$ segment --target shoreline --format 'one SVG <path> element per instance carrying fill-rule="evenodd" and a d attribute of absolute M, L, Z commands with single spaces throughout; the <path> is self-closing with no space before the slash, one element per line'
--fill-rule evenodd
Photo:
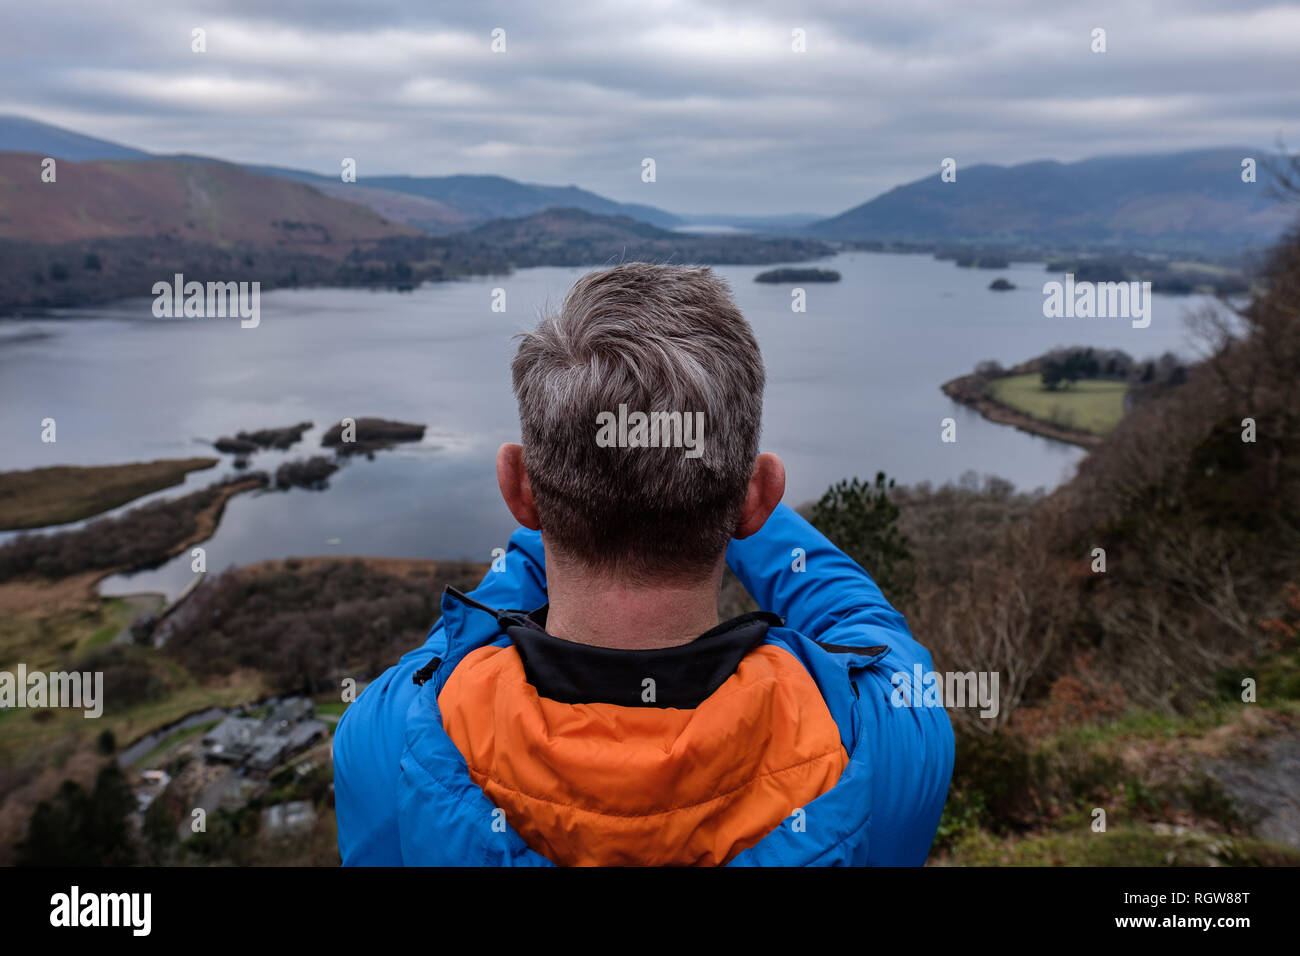
<path fill-rule="evenodd" d="M 87 521 L 160 491 L 183 484 L 190 473 L 212 469 L 222 463 L 219 457 L 199 456 L 102 465 L 56 465 L 0 472 L 0 532 L 56 533 L 66 526 Z"/>
<path fill-rule="evenodd" d="M 99 584 L 107 578 L 125 571 L 124 567 L 90 569 L 58 578 L 50 579 L 27 575 L 0 582 L 0 612 L 7 614 L 54 611 L 69 606 L 110 599 L 99 593 Z M 235 495 L 262 487 L 262 483 L 251 477 L 227 485 L 219 490 L 215 500 L 196 515 L 194 532 L 185 539 L 173 545 L 160 555 L 160 561 L 167 561 L 212 537 L 217 530 L 226 505 Z"/>

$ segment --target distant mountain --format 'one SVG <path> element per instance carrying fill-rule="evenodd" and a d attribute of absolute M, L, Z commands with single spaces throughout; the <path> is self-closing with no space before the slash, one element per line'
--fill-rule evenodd
<path fill-rule="evenodd" d="M 35 153 L 42 156 L 78 161 L 82 160 L 137 159 L 148 158 L 150 154 L 129 147 L 83 135 L 23 117 L 12 115 L 0 115 L 0 151 Z"/>
<path fill-rule="evenodd" d="M 992 165 L 958 166 L 956 182 L 943 183 L 938 173 L 895 189 L 839 215 L 810 225 L 805 233 L 823 238 L 921 242 L 1030 243 L 1174 251 L 1214 251 L 1269 244 L 1287 228 L 1294 215 L 1269 194 L 1265 152 L 1234 147 L 1155 155 L 1106 157 L 1065 164 L 1053 161 L 1039 161 L 1008 167 Z M 1258 160 L 1257 183 L 1247 184 L 1241 181 L 1241 160 L 1248 155 Z"/>
<path fill-rule="evenodd" d="M 680 217 L 647 205 L 618 203 L 572 185 L 561 187 L 522 183 L 499 176 L 483 175 L 456 175 L 443 177 L 385 176 L 364 178 L 365 185 L 437 200 L 485 219 L 526 216 L 550 208 L 571 208 L 601 215 L 623 215 L 662 227 L 669 227 L 681 223 Z"/>
<path fill-rule="evenodd" d="M 470 212 L 442 201 L 413 194 L 356 183 L 344 183 L 335 181 L 311 182 L 313 187 L 337 199 L 359 203 L 391 220 L 405 223 L 423 232 L 438 235 L 461 231 L 482 221 Z"/>
<path fill-rule="evenodd" d="M 305 285 L 411 287 L 423 280 L 508 269 L 505 259 L 478 244 L 426 235 L 405 224 L 388 221 L 364 205 L 335 199 L 309 185 L 257 175 L 233 164 L 157 159 L 76 162 L 60 158 L 55 182 L 41 182 L 43 153 L 0 153 L 0 314 L 150 295 L 155 283 L 181 273 L 193 281 L 256 281 L 264 288 Z"/>
<path fill-rule="evenodd" d="M 763 238 L 742 234 L 702 234 L 668 230 L 625 216 L 601 216 L 580 209 L 553 208 L 526 217 L 489 222 L 464 234 L 465 238 L 503 254 L 512 265 L 521 267 L 543 265 L 568 266 L 601 265 L 633 260 L 709 264 L 764 264 L 810 260 L 832 254 L 834 250 L 826 243 L 805 238 Z"/>
<path fill-rule="evenodd" d="M 524 183 L 495 175 L 407 176 L 359 176 L 356 183 L 343 183 L 337 175 L 328 176 L 307 171 L 268 165 L 250 165 L 245 168 L 262 175 L 310 184 L 335 197 L 355 201 L 431 234 L 452 233 L 496 219 L 524 217 L 551 208 L 574 208 L 601 215 L 622 215 L 663 227 L 672 227 L 686 222 L 682 217 L 645 205 L 620 203 L 574 186 L 560 187 Z"/>
<path fill-rule="evenodd" d="M 553 207 L 576 208 L 603 215 L 624 215 L 667 228 L 683 223 L 683 218 L 648 205 L 620 203 L 572 185 L 563 187 L 524 183 L 494 175 L 461 175 L 426 177 L 361 175 L 356 183 L 342 183 L 338 176 L 268 165 L 245 165 L 250 172 L 316 186 L 336 198 L 349 199 L 428 233 L 444 234 L 503 217 L 521 217 Z M 222 162 L 201 156 L 159 156 L 89 137 L 22 117 L 0 115 L 0 152 L 19 151 L 75 160 L 114 159 L 164 159 L 197 162 Z"/>
<path fill-rule="evenodd" d="M 41 183 L 41 154 L 0 153 L 0 238 L 51 244 L 89 239 L 163 236 L 182 241 L 305 250 L 314 255 L 346 255 L 356 244 L 419 234 L 413 227 L 389 221 L 364 206 L 327 197 L 305 184 L 260 176 L 234 164 L 160 159 L 74 162 L 65 159 L 58 164 L 56 183 Z"/>
<path fill-rule="evenodd" d="M 496 219 L 525 217 L 550 208 L 573 208 L 599 215 L 625 216 L 661 227 L 671 227 L 684 223 L 683 218 L 650 206 L 617 202 L 574 186 L 559 187 L 524 183 L 494 175 L 457 175 L 437 177 L 392 176 L 359 177 L 357 183 L 343 183 L 337 178 L 276 167 L 259 166 L 249 168 L 259 173 L 309 183 L 337 197 L 352 199 L 433 234 L 453 232 Z"/>

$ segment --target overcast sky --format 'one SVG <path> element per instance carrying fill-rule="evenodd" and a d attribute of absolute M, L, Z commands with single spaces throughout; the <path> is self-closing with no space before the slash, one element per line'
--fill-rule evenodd
<path fill-rule="evenodd" d="M 679 213 L 838 213 L 900 183 L 938 172 L 939 160 L 1006 163 L 1223 145 L 1272 146 L 1280 135 L 1293 149 L 1300 141 L 1300 6 L 1238 0 L 1110 3 L 831 0 L 807 3 L 766 0 L 572 0 L 521 3 L 370 0 L 176 0 L 154 3 L 132 0 L 0 0 L 0 109 L 156 152 L 187 152 L 337 173 L 342 156 L 357 158 L 359 182 L 369 174 L 495 173 L 530 182 L 579 185 L 618 200 L 649 203 Z M 642 158 L 656 159 L 657 183 L 641 182 Z M 191 52 L 191 30 L 206 29 L 207 53 Z M 1092 29 L 1105 28 L 1107 53 L 1092 53 Z M 493 29 L 505 30 L 506 53 L 491 52 Z M 792 51 L 793 30 L 806 31 L 806 53 Z"/>

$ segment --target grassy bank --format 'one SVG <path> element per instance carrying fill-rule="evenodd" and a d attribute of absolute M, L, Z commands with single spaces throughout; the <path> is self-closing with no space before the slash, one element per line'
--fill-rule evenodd
<path fill-rule="evenodd" d="M 58 466 L 0 473 L 0 530 L 37 528 L 77 521 L 99 514 L 156 491 L 182 483 L 189 472 L 214 467 L 220 459 L 201 457 L 104 466 Z"/>
<path fill-rule="evenodd" d="M 994 401 L 1037 419 L 1062 427 L 1102 435 L 1108 434 L 1118 423 L 1124 412 L 1124 397 L 1129 387 L 1126 382 L 1105 380 L 1083 380 L 1052 391 L 1043 387 L 1041 374 L 1029 373 L 996 378 L 988 383 L 987 393 Z"/>

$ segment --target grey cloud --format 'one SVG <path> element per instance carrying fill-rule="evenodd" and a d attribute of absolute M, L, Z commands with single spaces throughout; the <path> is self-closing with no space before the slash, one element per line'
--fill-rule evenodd
<path fill-rule="evenodd" d="M 1270 146 L 1278 136 L 1295 142 L 1300 90 L 1293 59 L 1300 40 L 1300 15 L 1294 8 L 1251 2 L 1100 3 L 1088 7 L 1024 2 L 957 6 L 925 0 L 866 9 L 860 2 L 595 2 L 450 5 L 377 2 L 217 0 L 169 4 L 77 0 L 54 7 L 9 5 L 0 35 L 0 108 L 146 148 L 334 171 L 341 156 L 355 156 L 365 174 L 484 172 L 538 182 L 575 183 L 621 200 L 652 203 L 678 212 L 837 212 L 906 180 L 932 172 L 943 155 L 971 164 L 1234 144 Z M 503 57 L 488 53 L 489 30 L 506 28 L 510 51 Z M 208 28 L 209 54 L 189 52 L 189 29 Z M 1089 53 L 1089 30 L 1107 28 L 1110 53 Z M 640 183 L 641 157 L 657 159 L 659 182 Z M 807 29 L 809 53 L 790 53 L 790 30 Z"/>

